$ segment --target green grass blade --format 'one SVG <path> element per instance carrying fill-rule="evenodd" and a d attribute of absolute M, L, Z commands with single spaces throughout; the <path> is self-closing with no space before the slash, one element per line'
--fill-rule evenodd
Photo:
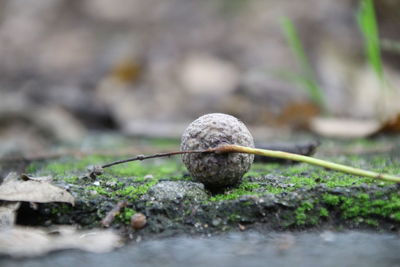
<path fill-rule="evenodd" d="M 308 59 L 298 33 L 292 21 L 287 18 L 283 18 L 281 22 L 282 28 L 288 43 L 293 54 L 296 59 L 302 70 L 302 75 L 299 81 L 302 86 L 306 91 L 309 95 L 313 102 L 317 104 L 320 108 L 325 109 L 325 105 L 323 96 L 322 91 L 317 82 L 315 76 L 314 72 Z"/>
<path fill-rule="evenodd" d="M 357 14 L 357 20 L 361 31 L 363 35 L 365 46 L 365 51 L 368 61 L 368 62 L 373 69 L 379 79 L 383 81 L 383 70 L 381 56 L 379 36 L 378 28 L 376 18 L 374 6 L 372 0 L 362 0 L 360 6 L 359 10 Z"/>

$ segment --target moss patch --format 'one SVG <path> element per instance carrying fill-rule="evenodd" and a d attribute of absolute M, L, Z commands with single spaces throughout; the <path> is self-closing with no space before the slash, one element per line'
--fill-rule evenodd
<path fill-rule="evenodd" d="M 313 211 L 314 207 L 314 206 L 313 202 L 309 201 L 304 201 L 306 202 L 301 203 L 294 213 L 295 213 L 296 224 L 298 225 L 302 225 L 309 224 L 313 225 L 317 224 L 319 220 L 318 216 L 314 215 L 311 211 Z"/>
<path fill-rule="evenodd" d="M 130 224 L 131 218 L 133 215 L 137 213 L 134 209 L 130 208 L 124 208 L 121 213 L 117 216 L 118 219 L 125 224 Z"/>
<path fill-rule="evenodd" d="M 400 195 L 397 193 L 392 193 L 384 198 L 377 197 L 375 194 L 371 196 L 364 193 L 362 193 L 352 198 L 348 198 L 344 196 L 340 197 L 339 207 L 341 214 L 344 219 L 365 218 L 372 220 L 378 217 L 385 218 L 400 222 Z"/>
<path fill-rule="evenodd" d="M 261 193 L 256 190 L 260 188 L 260 185 L 256 183 L 244 182 L 242 182 L 239 186 L 238 188 L 235 188 L 227 191 L 221 194 L 219 194 L 212 196 L 209 200 L 214 202 L 217 201 L 233 200 L 238 198 L 244 195 L 261 195 Z"/>

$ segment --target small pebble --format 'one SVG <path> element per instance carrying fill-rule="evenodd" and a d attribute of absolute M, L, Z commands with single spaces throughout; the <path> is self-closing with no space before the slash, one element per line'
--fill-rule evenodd
<path fill-rule="evenodd" d="M 148 174 L 143 177 L 146 179 L 152 179 L 155 177 L 151 174 Z"/>
<path fill-rule="evenodd" d="M 144 214 L 140 213 L 135 213 L 131 218 L 131 225 L 133 229 L 137 230 L 141 229 L 146 225 L 147 221 L 146 216 Z"/>
<path fill-rule="evenodd" d="M 221 224 L 222 220 L 219 218 L 215 218 L 212 220 L 212 224 L 213 226 L 217 226 Z"/>
<path fill-rule="evenodd" d="M 106 184 L 106 186 L 113 187 L 118 183 L 115 181 L 107 181 Z"/>

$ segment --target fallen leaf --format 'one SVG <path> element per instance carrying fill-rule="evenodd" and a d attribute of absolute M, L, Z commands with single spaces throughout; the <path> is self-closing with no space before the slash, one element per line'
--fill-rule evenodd
<path fill-rule="evenodd" d="M 399 114 L 391 119 L 380 122 L 377 120 L 365 120 L 333 118 L 324 118 L 318 117 L 313 119 L 310 124 L 310 129 L 314 132 L 322 136 L 328 137 L 351 138 L 357 138 L 366 137 L 381 133 L 400 133 L 400 114 Z"/>
<path fill-rule="evenodd" d="M 118 247 L 122 244 L 121 239 L 118 235 L 111 231 L 101 230 L 78 231 L 69 226 L 60 226 L 53 230 L 47 230 L 39 228 L 25 227 L 14 227 L 12 228 L 0 229 L 0 254 L 7 255 L 14 257 L 31 257 L 43 255 L 52 251 L 67 249 L 79 249 L 96 253 L 103 253 L 108 252 Z"/>
<path fill-rule="evenodd" d="M 378 132 L 393 133 L 400 133 L 400 114 L 399 114 L 392 119 L 387 120 L 382 126 L 379 130 Z"/>
<path fill-rule="evenodd" d="M 310 124 L 310 129 L 314 132 L 320 135 L 328 137 L 349 138 L 355 138 L 366 137 L 378 131 L 380 127 L 380 123 L 378 121 L 372 120 L 342 119 L 340 118 L 325 118 L 317 117 L 312 120 Z"/>
<path fill-rule="evenodd" d="M 74 205 L 74 199 L 72 195 L 64 189 L 53 185 L 45 181 L 38 181 L 32 180 L 24 181 L 20 179 L 16 173 L 10 173 L 4 180 L 0 187 L 0 200 L 13 201 L 40 202 L 38 203 L 58 202 L 62 202 L 69 203 Z"/>
<path fill-rule="evenodd" d="M 0 229 L 6 227 L 10 227 L 14 225 L 15 223 L 16 215 L 16 211 L 19 207 L 20 206 L 20 202 L 3 202 L 0 206 Z"/>
<path fill-rule="evenodd" d="M 30 176 L 26 174 L 21 174 L 20 178 L 25 181 L 31 180 L 33 181 L 46 182 L 50 182 L 52 181 L 52 177 L 50 176 L 34 177 Z"/>

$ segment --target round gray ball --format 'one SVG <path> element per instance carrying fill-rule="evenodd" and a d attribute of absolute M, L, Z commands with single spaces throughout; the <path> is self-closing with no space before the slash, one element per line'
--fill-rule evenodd
<path fill-rule="evenodd" d="M 252 136 L 248 129 L 241 121 L 234 117 L 226 114 L 218 113 L 212 113 L 200 117 L 191 123 L 183 133 L 181 143 L 181 151 L 194 150 L 202 150 L 219 146 L 225 144 L 230 144 L 254 147 L 254 141 Z M 196 153 L 192 154 L 183 154 L 182 159 L 192 178 L 202 183 L 209 188 L 222 188 L 237 184 L 249 169 L 254 159 L 254 155 L 241 153 L 235 153 L 219 154 L 211 153 L 207 154 L 203 153 L 199 154 Z"/>

